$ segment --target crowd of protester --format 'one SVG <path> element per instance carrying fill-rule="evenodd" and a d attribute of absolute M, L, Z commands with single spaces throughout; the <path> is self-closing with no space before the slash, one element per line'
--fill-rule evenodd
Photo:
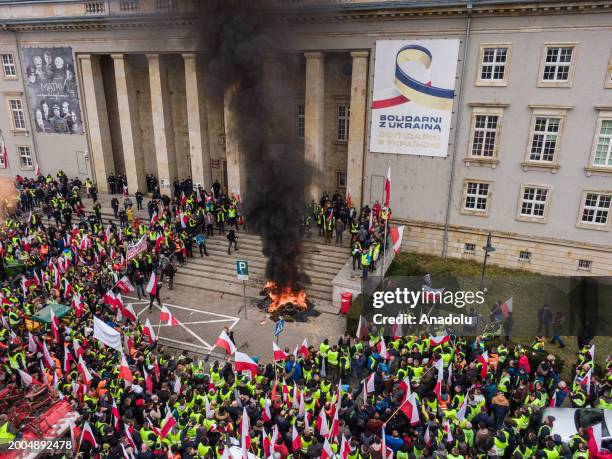
<path fill-rule="evenodd" d="M 252 357 L 256 365 L 248 370 L 236 369 L 237 354 L 225 361 L 172 353 L 157 342 L 149 324 L 141 322 L 121 300 L 120 293 L 154 296 L 147 282 L 153 272 L 165 273 L 164 264 L 183 263 L 193 250 L 193 240 L 242 225 L 239 197 L 228 195 L 218 186 L 209 191 L 184 189 L 173 198 L 149 201 L 149 222 L 130 217 L 118 226 L 112 221 L 104 223 L 99 212 L 84 212 L 81 184 L 59 172 L 56 178 L 17 179 L 22 218 L 7 218 L 0 230 L 0 272 L 2 276 L 0 344 L 0 387 L 25 393 L 45 387 L 55 397 L 68 400 L 80 416 L 72 435 L 75 445 L 65 456 L 112 458 L 216 458 L 231 457 L 284 458 L 485 458 L 582 458 L 607 456 L 590 430 L 581 429 L 566 443 L 553 433 L 557 419 L 541 415 L 546 406 L 611 409 L 612 357 L 594 372 L 594 348 L 587 342 L 580 350 L 569 380 L 562 379 L 554 356 L 546 354 L 542 340 L 529 349 L 482 339 L 451 336 L 397 336 L 361 322 L 356 335 L 272 353 Z M 322 234 L 330 231 L 325 220 L 350 230 L 353 249 L 374 253 L 384 236 L 384 222 L 390 212 L 376 204 L 357 213 L 341 196 L 310 204 L 303 226 L 313 217 Z M 47 304 L 69 304 L 72 310 L 58 322 L 32 328 L 30 318 Z M 95 317 L 121 333 L 124 353 L 103 346 L 93 335 Z M 0 413 L 0 448 L 20 435 L 20 426 L 11 424 L 10 413 Z M 127 246 L 145 237 L 148 249 L 128 261 Z M 97 202 L 95 187 L 89 180 L 84 185 L 87 198 Z M 361 253 L 355 261 L 370 270 Z M 24 274 L 14 274 L 14 266 L 24 265 Z"/>

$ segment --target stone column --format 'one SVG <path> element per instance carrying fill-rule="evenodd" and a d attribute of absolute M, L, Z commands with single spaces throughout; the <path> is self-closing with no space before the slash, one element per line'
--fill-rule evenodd
<path fill-rule="evenodd" d="M 324 171 L 324 106 L 325 98 L 324 54 L 320 52 L 305 52 L 306 62 L 305 107 L 305 161 L 312 169 L 312 174 L 310 178 L 309 193 L 310 197 L 318 202 L 323 191 Z"/>
<path fill-rule="evenodd" d="M 99 55 L 79 55 L 81 66 L 81 72 L 83 84 L 83 92 L 86 111 L 86 125 L 89 137 L 90 156 L 94 166 L 96 183 L 98 190 L 104 193 L 108 192 L 107 176 L 115 173 L 113 153 L 112 149 L 108 116 L 106 105 L 106 98 L 103 83 Z"/>
<path fill-rule="evenodd" d="M 202 87 L 203 75 L 198 69 L 197 54 L 193 53 L 182 54 L 184 60 L 185 70 L 186 100 L 187 110 L 191 167 L 192 177 L 194 185 L 200 183 L 205 190 L 209 190 L 212 186 L 212 176 L 208 134 L 206 102 Z"/>
<path fill-rule="evenodd" d="M 149 65 L 149 74 L 152 120 L 157 168 L 160 183 L 165 180 L 171 185 L 167 191 L 170 195 L 173 191 L 172 183 L 177 176 L 177 164 L 172 121 L 172 113 L 168 85 L 167 70 L 161 61 L 159 54 L 146 54 Z"/>
<path fill-rule="evenodd" d="M 352 59 L 351 94 L 350 107 L 349 130 L 347 164 L 347 188 L 350 192 L 352 204 L 358 211 L 362 207 L 363 163 L 365 138 L 366 104 L 367 96 L 368 64 L 369 51 L 356 51 L 351 53 Z"/>
<path fill-rule="evenodd" d="M 126 176 L 130 193 L 134 194 L 138 189 L 142 192 L 146 192 L 146 177 L 144 163 L 144 154 L 142 146 L 139 118 L 134 80 L 129 64 L 123 54 L 112 54 L 114 65 L 121 137 Z"/>
<path fill-rule="evenodd" d="M 235 88 L 229 88 L 225 90 L 224 99 L 224 105 L 223 109 L 225 134 L 225 146 L 227 169 L 227 193 L 236 195 L 239 190 L 242 197 L 247 190 L 241 189 L 241 175 L 239 142 L 236 133 L 238 128 L 236 118 L 233 114 L 231 108 L 231 103 Z"/>

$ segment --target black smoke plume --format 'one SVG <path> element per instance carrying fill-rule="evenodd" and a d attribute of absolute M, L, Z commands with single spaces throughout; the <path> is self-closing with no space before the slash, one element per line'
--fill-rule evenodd
<path fill-rule="evenodd" d="M 263 253 L 267 258 L 266 276 L 281 287 L 302 288 L 308 281 L 302 266 L 302 249 L 300 239 L 300 226 L 305 207 L 304 195 L 306 182 L 310 175 L 302 154 L 295 146 L 294 109 L 296 102 L 289 79 L 298 65 L 297 56 L 282 52 L 280 47 L 288 38 L 277 24 L 273 15 L 258 6 L 256 1 L 248 3 L 248 10 L 230 1 L 204 12 L 205 22 L 201 43 L 207 60 L 206 90 L 208 94 L 224 94 L 230 90 L 229 106 L 237 128 L 235 134 L 241 157 L 241 174 L 246 174 L 246 193 L 242 192 L 244 205 L 243 209 L 248 228 L 263 237 Z"/>

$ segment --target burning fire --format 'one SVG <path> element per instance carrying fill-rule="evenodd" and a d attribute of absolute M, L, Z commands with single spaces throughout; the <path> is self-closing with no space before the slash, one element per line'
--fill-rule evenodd
<path fill-rule="evenodd" d="M 286 304 L 293 304 L 297 310 L 304 311 L 308 309 L 306 294 L 305 290 L 294 291 L 291 287 L 286 287 L 282 289 L 273 281 L 267 281 L 264 288 L 269 298 L 270 302 L 268 308 L 268 312 L 272 313 L 278 310 Z"/>

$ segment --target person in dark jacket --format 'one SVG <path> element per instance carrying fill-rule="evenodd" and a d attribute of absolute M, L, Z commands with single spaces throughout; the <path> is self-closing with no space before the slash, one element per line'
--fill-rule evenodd
<path fill-rule="evenodd" d="M 235 233 L 234 230 L 230 230 L 226 236 L 229 242 L 228 249 L 228 255 L 230 255 L 231 251 L 232 245 L 234 246 L 234 250 L 237 251 L 238 250 L 237 246 L 237 242 L 238 238 Z"/>

